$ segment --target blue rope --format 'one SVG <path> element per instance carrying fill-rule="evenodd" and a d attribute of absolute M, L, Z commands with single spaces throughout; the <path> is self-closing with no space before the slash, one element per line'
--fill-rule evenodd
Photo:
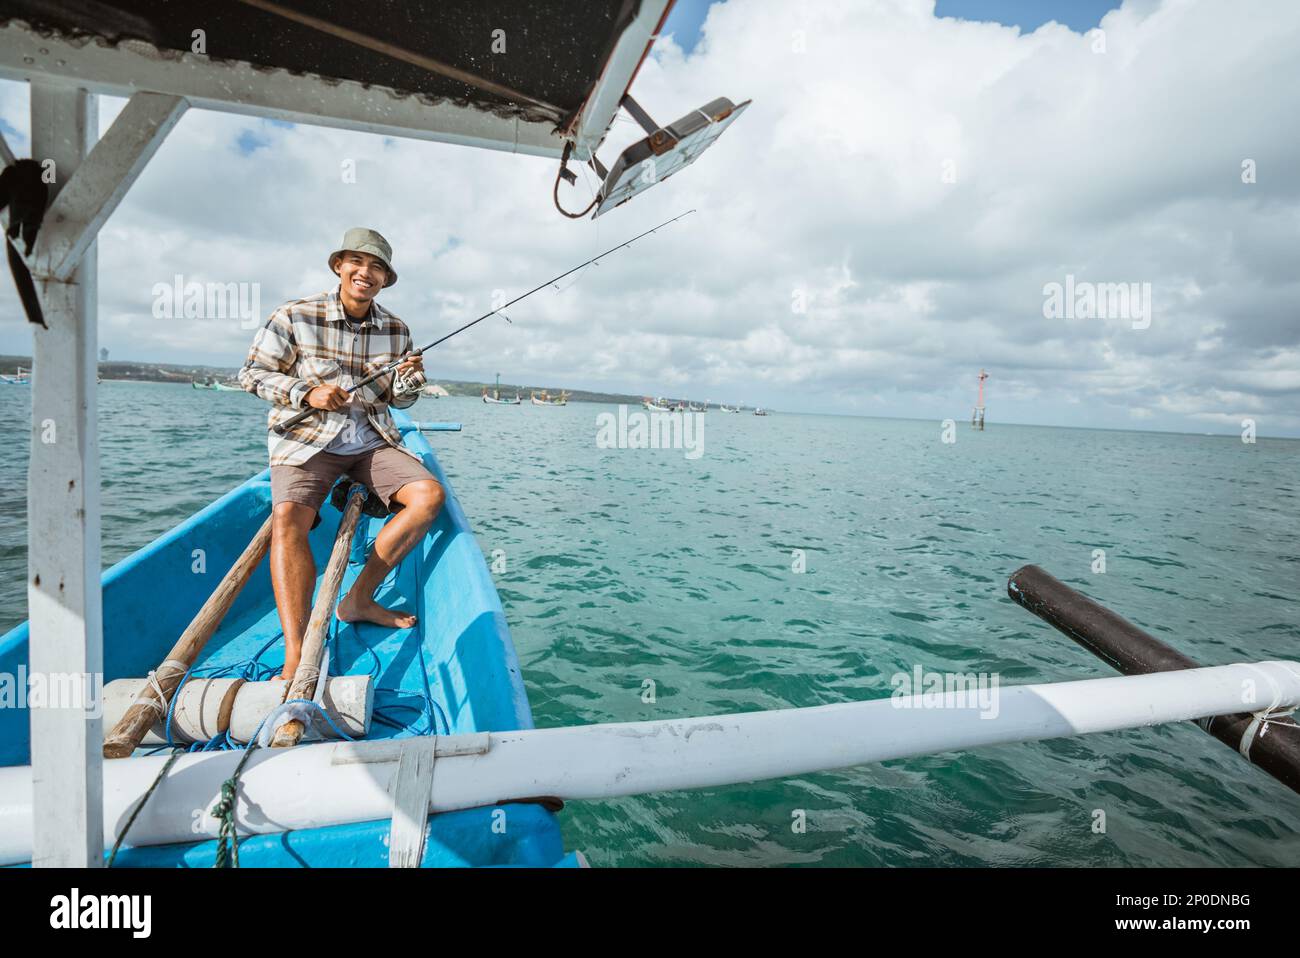
<path fill-rule="evenodd" d="M 382 719 L 384 724 L 399 730 L 408 730 L 417 735 L 438 734 L 438 716 L 442 716 L 442 724 L 447 734 L 450 734 L 450 722 L 432 694 L 428 684 L 423 644 L 419 650 L 422 673 L 425 677 L 422 692 L 390 687 L 375 687 L 375 694 L 386 693 L 401 696 L 421 696 L 426 706 L 421 709 L 402 703 L 392 703 L 374 708 L 374 716 Z M 405 723 L 399 723 L 391 719 L 383 720 L 382 712 L 394 708 L 405 708 L 420 712 L 421 717 L 428 717 L 427 727 L 422 730 L 413 728 Z M 383 663 L 372 645 L 364 640 L 359 630 L 353 628 L 352 637 L 374 660 L 373 669 L 368 673 L 376 680 L 382 675 Z M 335 640 L 334 661 L 338 661 L 338 635 L 337 628 L 331 637 Z"/>
<path fill-rule="evenodd" d="M 438 704 L 435 699 L 430 698 L 430 703 L 442 717 L 443 722 L 444 734 L 451 735 L 451 729 L 449 720 L 446 714 Z M 436 721 L 434 727 L 436 735 Z"/>
<path fill-rule="evenodd" d="M 283 638 L 283 632 L 278 633 L 266 641 L 251 658 L 219 666 L 193 667 L 186 672 L 170 700 L 165 729 L 168 744 L 157 748 L 151 754 L 170 748 L 194 752 L 208 752 L 247 749 L 257 738 L 265 721 L 260 722 L 249 743 L 242 744 L 234 741 L 226 731 L 206 742 L 196 742 L 186 746 L 177 745 L 171 738 L 172 715 L 181 688 L 190 677 L 217 678 L 235 676 L 246 681 L 265 681 L 279 673 L 276 666 L 263 664 L 260 658 Z M 422 642 L 419 651 L 423 680 L 421 690 L 412 690 L 390 687 L 376 687 L 374 692 L 415 698 L 421 702 L 419 706 L 402 702 L 394 702 L 374 708 L 373 718 L 398 732 L 405 731 L 417 736 L 439 734 L 440 723 L 445 734 L 450 734 L 450 721 L 432 693 L 425 664 L 425 651 Z M 362 638 L 359 630 L 353 629 L 352 636 L 371 657 L 374 663 L 368 673 L 376 681 L 383 672 L 383 661 L 373 646 Z M 323 716 L 331 729 L 344 740 L 353 741 L 316 702 L 301 699 L 293 701 L 311 705 Z M 340 661 L 340 622 L 336 618 L 332 624 L 330 637 L 332 661 Z M 408 710 L 419 714 L 415 723 L 401 721 L 389 714 L 393 710 Z"/>
<path fill-rule="evenodd" d="M 166 715 L 165 724 L 165 739 L 167 747 L 176 747 L 172 739 L 171 732 L 172 718 L 175 706 L 180 696 L 181 690 L 193 671 L 193 666 L 187 669 L 170 698 Z"/>
<path fill-rule="evenodd" d="M 311 706 L 323 717 L 334 732 L 346 741 L 356 741 L 341 729 L 333 720 L 322 706 L 315 701 L 303 699 L 296 699 L 288 701 L 282 704 L 303 704 Z M 260 724 L 258 730 L 260 733 L 261 727 Z M 264 719 L 262 724 L 266 723 Z M 256 740 L 256 734 L 253 739 Z"/>

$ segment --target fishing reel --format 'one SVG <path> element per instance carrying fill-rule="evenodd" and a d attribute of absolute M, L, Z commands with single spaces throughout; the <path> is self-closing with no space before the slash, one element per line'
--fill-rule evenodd
<path fill-rule="evenodd" d="M 427 382 L 422 372 L 415 369 L 407 373 L 396 375 L 393 387 L 394 397 L 403 397 L 419 393 Z"/>

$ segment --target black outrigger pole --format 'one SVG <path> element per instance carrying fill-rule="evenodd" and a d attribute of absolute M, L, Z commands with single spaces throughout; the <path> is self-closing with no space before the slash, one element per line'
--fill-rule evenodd
<path fill-rule="evenodd" d="M 345 391 L 350 394 L 385 375 L 391 374 L 410 356 L 421 355 L 456 335 L 511 306 L 587 266 L 680 219 L 694 212 L 693 208 L 589 259 L 469 322 L 434 341 L 391 363 L 355 383 Z M 320 410 L 309 408 L 271 428 L 278 434 L 282 434 Z"/>
<path fill-rule="evenodd" d="M 1028 564 L 1012 574 L 1007 584 L 1009 597 L 1127 676 L 1199 668 L 1199 663 L 1065 584 L 1037 566 Z M 1259 711 L 1197 719 L 1198 726 L 1292 789 L 1300 793 L 1300 726 L 1286 713 L 1275 714 L 1266 708 Z"/>

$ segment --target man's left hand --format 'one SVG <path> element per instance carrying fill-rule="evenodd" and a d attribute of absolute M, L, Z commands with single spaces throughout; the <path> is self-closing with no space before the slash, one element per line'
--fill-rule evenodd
<path fill-rule="evenodd" d="M 423 357 L 421 353 L 413 353 L 403 359 L 396 369 L 397 374 L 400 376 L 408 375 L 413 372 L 423 373 Z"/>

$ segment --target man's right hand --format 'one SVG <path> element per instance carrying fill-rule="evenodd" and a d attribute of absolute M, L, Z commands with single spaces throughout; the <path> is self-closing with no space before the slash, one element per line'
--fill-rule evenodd
<path fill-rule="evenodd" d="M 331 411 L 336 411 L 347 407 L 350 402 L 350 397 L 347 391 L 335 385 L 327 384 L 322 384 L 311 389 L 306 398 L 306 404 L 313 408 Z"/>

